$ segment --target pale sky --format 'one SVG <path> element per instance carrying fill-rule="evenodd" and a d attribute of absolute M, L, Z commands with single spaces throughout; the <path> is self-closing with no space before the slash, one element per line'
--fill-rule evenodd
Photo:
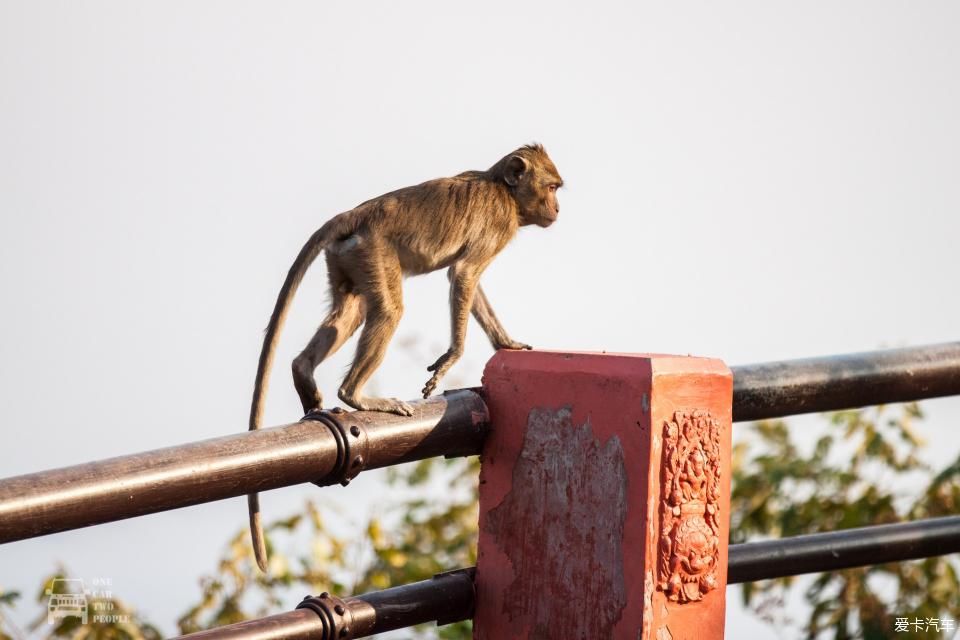
<path fill-rule="evenodd" d="M 960 4 L 948 2 L 715 3 L 569 2 L 456 4 L 448 2 L 0 2 L 0 293 L 0 393 L 6 425 L 0 447 L 0 478 L 243 431 L 262 333 L 283 277 L 302 243 L 326 218 L 390 189 L 469 169 L 484 169 L 518 145 L 544 143 L 565 178 L 560 219 L 551 229 L 526 229 L 483 276 L 484 288 L 513 337 L 541 348 L 689 353 L 717 357 L 733 364 L 957 340 L 960 221 Z M 79 577 L 111 577 L 115 590 L 171 634 L 176 617 L 199 596 L 196 577 L 211 570 L 229 536 L 245 524 L 245 500 L 239 499 L 0 546 L 0 589 L 21 589 L 31 599 L 39 579 L 62 561 Z M 436 274 L 405 282 L 405 315 L 397 337 L 422 341 L 414 353 L 395 346 L 374 382 L 383 394 L 414 399 L 448 340 L 445 276 Z M 319 262 L 301 290 L 282 340 L 264 422 L 277 425 L 300 417 L 287 367 L 323 316 L 325 275 Z M 309 495 L 362 510 L 382 506 L 380 475 L 372 472 L 345 490 L 298 486 L 262 496 L 266 518 L 289 514 Z M 927 403 L 934 463 L 954 458 L 960 398 Z M 471 324 L 466 357 L 451 371 L 450 384 L 476 384 L 491 350 L 477 324 Z M 738 590 L 729 590 L 728 624 L 732 638 L 771 632 L 741 611 Z M 352 343 L 316 373 L 323 392 L 332 399 L 354 347 Z"/>

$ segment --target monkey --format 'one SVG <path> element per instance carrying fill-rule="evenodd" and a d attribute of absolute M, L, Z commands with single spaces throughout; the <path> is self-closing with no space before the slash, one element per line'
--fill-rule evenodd
<path fill-rule="evenodd" d="M 325 251 L 332 307 L 311 340 L 292 363 L 294 385 L 306 414 L 322 409 L 322 396 L 313 377 L 316 367 L 335 352 L 363 324 L 355 357 L 337 395 L 344 403 L 358 410 L 387 412 L 405 416 L 413 415 L 413 406 L 397 399 L 365 396 L 362 388 L 380 364 L 403 312 L 401 279 L 447 268 L 451 332 L 450 346 L 427 370 L 432 373 L 421 392 L 426 399 L 463 352 L 468 316 L 472 313 L 495 349 L 531 349 L 530 345 L 513 340 L 500 323 L 478 282 L 483 271 L 523 226 L 550 227 L 559 215 L 557 191 L 564 183 L 542 144 L 519 147 L 485 171 L 470 171 L 389 192 L 333 217 L 310 236 L 291 266 L 281 288 L 264 336 L 256 375 L 248 429 L 260 429 L 268 378 L 282 326 L 294 295 L 308 268 Z M 260 519 L 258 494 L 248 495 L 251 532 L 257 565 L 265 572 L 267 556 Z"/>

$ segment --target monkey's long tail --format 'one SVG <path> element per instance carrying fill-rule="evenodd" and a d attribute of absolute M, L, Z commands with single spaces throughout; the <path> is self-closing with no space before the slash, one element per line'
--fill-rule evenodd
<path fill-rule="evenodd" d="M 259 360 L 252 400 L 249 422 L 249 430 L 256 430 L 261 427 L 264 401 L 268 386 L 268 376 L 272 367 L 281 328 L 287 316 L 293 297 L 307 270 L 331 240 L 344 232 L 344 228 L 352 221 L 346 216 L 337 216 L 326 223 L 308 239 L 290 268 L 279 294 L 266 330 Z M 267 553 L 261 519 L 258 493 L 248 494 L 248 503 L 251 536 L 257 565 L 265 574 L 267 570 Z"/>

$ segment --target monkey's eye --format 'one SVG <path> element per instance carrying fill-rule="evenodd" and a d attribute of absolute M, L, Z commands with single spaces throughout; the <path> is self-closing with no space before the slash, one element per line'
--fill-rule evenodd
<path fill-rule="evenodd" d="M 557 188 L 558 188 L 556 184 L 552 184 L 548 186 L 548 190 L 552 193 L 556 192 Z"/>

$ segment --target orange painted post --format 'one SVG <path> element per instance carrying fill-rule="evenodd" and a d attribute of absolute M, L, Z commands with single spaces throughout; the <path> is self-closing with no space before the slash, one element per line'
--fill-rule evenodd
<path fill-rule="evenodd" d="M 656 355 L 499 351 L 486 366 L 483 383 L 493 428 L 484 448 L 480 481 L 480 531 L 474 635 L 475 639 L 642 640 L 719 639 L 723 637 L 729 520 L 732 375 L 720 360 Z"/>

